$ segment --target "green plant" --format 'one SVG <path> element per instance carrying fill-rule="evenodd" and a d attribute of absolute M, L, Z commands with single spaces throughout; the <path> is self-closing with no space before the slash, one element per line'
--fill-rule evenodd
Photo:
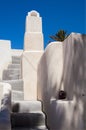
<path fill-rule="evenodd" d="M 60 30 L 54 35 L 53 35 L 49 37 L 55 41 L 63 41 L 69 36 L 66 31 L 62 30 Z"/>

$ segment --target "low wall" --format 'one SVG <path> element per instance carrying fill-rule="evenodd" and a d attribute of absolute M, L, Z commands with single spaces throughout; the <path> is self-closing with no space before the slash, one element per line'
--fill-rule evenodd
<path fill-rule="evenodd" d="M 0 82 L 0 91 L 1 89 L 0 94 L 2 94 L 2 96 L 0 95 L 1 104 L 0 109 L 0 130 L 11 130 L 11 123 L 10 119 L 11 105 L 11 87 L 8 83 L 4 83 Z"/>
<path fill-rule="evenodd" d="M 43 110 L 46 112 L 47 116 L 47 123 L 51 130 L 56 130 L 58 129 L 58 125 L 56 124 L 59 124 L 59 130 L 62 130 L 67 129 L 67 125 L 68 117 L 69 116 L 71 120 L 70 125 L 69 124 L 68 129 L 73 130 L 81 130 L 81 129 L 85 130 L 86 128 L 85 121 L 86 123 L 86 111 L 85 113 L 86 105 L 86 60 L 86 35 L 84 35 L 72 33 L 64 42 L 50 43 L 46 49 L 40 61 L 38 68 L 38 100 L 44 101 L 43 102 L 43 106 L 44 104 Z M 69 104 L 64 107 L 63 106 L 63 105 L 58 109 L 59 107 L 58 102 L 60 101 L 55 99 L 55 97 L 58 92 L 59 89 L 63 89 L 66 91 L 67 95 L 66 104 Z M 72 111 L 69 109 L 69 115 L 66 113 L 65 111 L 65 107 L 66 107 L 67 112 L 71 105 L 73 109 L 73 114 L 72 115 L 70 114 Z M 76 99 L 75 105 L 73 105 L 69 102 L 74 102 L 74 95 Z M 74 112 L 75 114 L 77 119 L 76 124 L 74 122 Z M 59 119 L 57 117 L 59 113 L 60 112 L 61 112 L 61 116 L 60 114 Z M 51 102 L 52 98 L 56 100 L 53 102 Z M 65 103 L 63 102 L 65 101 L 61 100 L 61 104 L 63 104 Z M 81 105 L 79 107 L 79 101 Z M 51 104 L 55 103 L 54 104 L 54 105 Z M 63 122 L 65 121 L 66 123 Z M 63 125 L 64 127 L 61 126 Z M 59 121 L 60 119 L 60 123 Z M 72 126 L 73 124 L 73 128 Z"/>
<path fill-rule="evenodd" d="M 11 50 L 10 52 L 11 48 L 11 42 L 8 40 L 0 40 L 0 80 L 2 80 L 2 76 L 3 68 L 4 70 L 7 66 L 10 61 L 11 63 Z"/>

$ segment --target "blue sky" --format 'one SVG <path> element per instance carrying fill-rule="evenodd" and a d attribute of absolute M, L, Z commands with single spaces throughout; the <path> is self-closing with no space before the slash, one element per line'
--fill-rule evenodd
<path fill-rule="evenodd" d="M 82 33 L 86 34 L 86 24 L 85 26 L 86 18 L 86 9 L 85 4 L 86 6 L 86 1 L 84 0 L 0 0 L 0 39 L 11 40 L 12 48 L 16 48 L 21 49 L 23 48 L 24 35 L 25 29 L 25 21 L 27 13 L 32 10 L 35 10 L 39 12 L 42 18 L 43 27 L 44 39 L 44 44 L 45 48 L 46 46 L 50 40 L 49 36 L 56 33 L 59 29 L 63 29 L 67 31 L 68 33 L 75 32 Z"/>

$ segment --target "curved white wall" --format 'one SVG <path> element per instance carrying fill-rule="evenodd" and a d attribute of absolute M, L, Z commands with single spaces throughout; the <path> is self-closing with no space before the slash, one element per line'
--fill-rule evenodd
<path fill-rule="evenodd" d="M 86 118 L 86 71 L 86 35 L 84 35 L 72 33 L 64 42 L 60 43 L 51 43 L 46 49 L 40 61 L 38 68 L 38 100 L 44 101 L 43 102 L 43 108 L 47 115 L 47 121 L 48 125 L 51 129 L 58 130 L 56 129 L 62 130 L 66 129 L 75 130 L 86 130 L 86 124 L 85 126 Z M 60 100 L 60 101 L 55 99 L 55 95 L 58 89 L 64 89 L 67 93 L 67 99 L 66 101 Z M 69 125 L 66 123 L 69 122 Z M 70 114 L 71 112 L 72 114 L 72 115 Z M 74 98 L 75 95 L 75 100 Z M 70 120 L 69 118 L 70 116 Z"/>
<path fill-rule="evenodd" d="M 57 43 L 53 43 L 49 44 L 45 51 L 45 53 L 43 55 L 39 64 L 38 73 L 38 98 L 41 99 L 44 97 L 40 97 L 44 95 L 45 98 L 45 95 L 50 96 L 47 98 L 50 98 L 54 96 L 57 89 L 58 90 L 60 87 L 60 82 L 62 77 L 63 65 L 63 50 L 62 52 L 63 48 L 62 50 L 63 46 L 63 43 L 59 42 L 55 42 Z M 42 89 L 41 91 L 39 90 Z M 62 86 L 61 87 L 62 89 Z"/>

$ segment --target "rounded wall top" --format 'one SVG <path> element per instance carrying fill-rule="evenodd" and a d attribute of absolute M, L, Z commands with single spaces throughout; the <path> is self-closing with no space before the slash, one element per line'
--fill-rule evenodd
<path fill-rule="evenodd" d="M 38 12 L 34 10 L 31 11 L 27 13 L 29 14 L 27 15 L 32 16 L 39 17 L 40 16 Z"/>

